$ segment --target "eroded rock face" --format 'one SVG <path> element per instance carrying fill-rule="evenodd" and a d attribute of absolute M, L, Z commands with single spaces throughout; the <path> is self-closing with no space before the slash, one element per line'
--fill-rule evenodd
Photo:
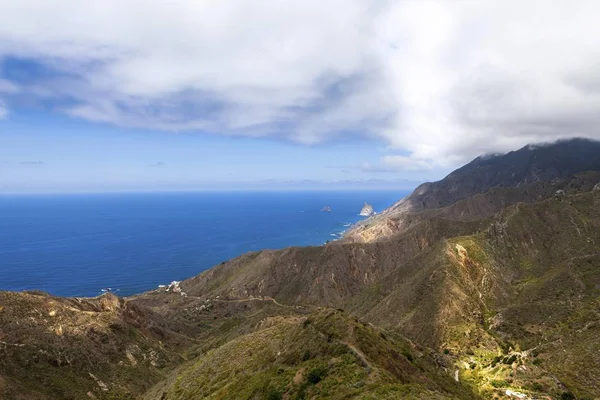
<path fill-rule="evenodd" d="M 171 349 L 167 348 L 172 339 L 178 342 L 182 336 L 164 329 L 160 317 L 146 309 L 110 293 L 93 298 L 62 298 L 39 292 L 0 292 L 0 375 L 6 378 L 6 385 L 0 379 L 0 398 L 26 398 L 30 399 L 69 398 L 136 398 L 161 378 L 161 368 L 174 366 L 180 362 L 180 357 Z M 49 377 L 53 380 L 51 385 L 47 384 Z"/>
<path fill-rule="evenodd" d="M 366 202 L 365 202 L 360 212 L 361 217 L 362 216 L 366 216 L 367 217 L 375 214 L 374 210 L 372 206 Z"/>
<path fill-rule="evenodd" d="M 104 311 L 114 311 L 118 310 L 121 306 L 121 299 L 114 295 L 109 293 L 110 294 L 105 294 L 100 297 L 100 302 L 99 300 L 101 310 Z"/>

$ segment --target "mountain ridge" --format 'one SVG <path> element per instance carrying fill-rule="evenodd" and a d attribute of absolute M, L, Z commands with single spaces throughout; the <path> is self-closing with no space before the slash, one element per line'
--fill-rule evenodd
<path fill-rule="evenodd" d="M 402 199 L 380 214 L 359 224 L 344 235 L 345 240 L 354 241 L 371 241 L 404 229 L 403 215 L 429 209 L 446 207 L 466 198 L 484 193 L 494 187 L 516 187 L 566 178 L 583 172 L 600 170 L 600 141 L 585 139 L 571 139 L 540 145 L 528 145 L 518 150 L 501 155 L 481 156 L 452 172 L 440 181 L 423 183 L 408 196 Z M 373 229 L 374 221 L 379 224 L 379 228 Z"/>
<path fill-rule="evenodd" d="M 9 399 L 33 398 L 160 399 L 208 398 L 279 399 L 337 398 L 374 399 L 487 399 L 514 398 L 591 399 L 600 397 L 600 245 L 600 143 L 577 140 L 540 147 L 531 146 L 500 156 L 478 158 L 437 183 L 427 183 L 389 209 L 354 228 L 344 239 L 321 246 L 254 251 L 223 263 L 178 284 L 181 291 L 158 289 L 124 299 L 109 294 L 93 299 L 62 299 L 40 293 L 0 293 L 0 394 Z M 84 350 L 86 358 L 74 356 L 76 350 Z M 464 180 L 465 186 L 451 190 Z"/>

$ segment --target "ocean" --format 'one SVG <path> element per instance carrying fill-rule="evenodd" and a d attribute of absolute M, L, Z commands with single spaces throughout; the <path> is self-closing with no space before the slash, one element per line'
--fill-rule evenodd
<path fill-rule="evenodd" d="M 362 219 L 358 214 L 365 200 L 373 205 L 376 211 L 381 211 L 406 195 L 408 191 L 337 191 L 134 193 L 47 195 L 0 195 L 0 290 L 42 290 L 59 296 L 96 296 L 105 288 L 111 288 L 119 295 L 126 296 L 153 289 L 159 285 L 191 277 L 217 264 L 249 251 L 321 244 L 338 238 L 348 226 Z M 331 212 L 320 211 L 325 206 L 331 207 Z"/>

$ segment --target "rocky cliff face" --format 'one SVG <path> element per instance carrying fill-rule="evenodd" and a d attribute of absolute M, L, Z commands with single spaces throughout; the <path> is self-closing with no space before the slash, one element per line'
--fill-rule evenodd
<path fill-rule="evenodd" d="M 365 202 L 359 214 L 359 215 L 368 217 L 369 216 L 374 215 L 374 211 L 373 206 Z"/>
<path fill-rule="evenodd" d="M 478 159 L 438 183 L 426 184 L 382 214 L 368 219 L 346 240 L 321 246 L 248 253 L 176 285 L 186 296 L 164 288 L 123 300 L 109 294 L 95 299 L 61 299 L 39 293 L 0 293 L 0 395 L 8 399 L 92 398 L 101 399 L 241 399 L 363 398 L 400 399 L 600 398 L 600 314 L 600 191 L 595 189 L 600 181 L 599 151 L 592 154 L 586 150 L 598 144 L 574 141 L 541 148 L 528 147 L 501 157 Z M 449 201 L 442 199 L 444 190 L 452 190 Z M 512 172 L 498 171 L 513 163 Z"/>

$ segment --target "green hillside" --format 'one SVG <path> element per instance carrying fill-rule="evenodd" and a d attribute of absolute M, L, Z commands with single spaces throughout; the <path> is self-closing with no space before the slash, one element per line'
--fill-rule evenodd
<path fill-rule="evenodd" d="M 476 160 L 439 183 L 427 184 L 389 210 L 355 227 L 344 240 L 321 246 L 252 252 L 221 264 L 171 288 L 162 288 L 125 299 L 110 294 L 91 299 L 60 298 L 37 292 L 0 292 L 0 399 L 246 399 L 250 400 L 337 399 L 600 399 L 600 172 L 579 170 L 596 160 L 580 163 L 560 171 L 551 165 L 557 149 L 535 148 L 493 159 Z M 496 172 L 516 157 L 520 160 L 519 180 L 510 181 L 511 174 Z M 455 190 L 452 203 L 438 197 L 461 183 L 460 175 L 468 185 Z M 406 206 L 415 199 L 425 199 L 419 207 Z M 563 156 L 560 163 L 568 163 L 573 157 Z"/>

